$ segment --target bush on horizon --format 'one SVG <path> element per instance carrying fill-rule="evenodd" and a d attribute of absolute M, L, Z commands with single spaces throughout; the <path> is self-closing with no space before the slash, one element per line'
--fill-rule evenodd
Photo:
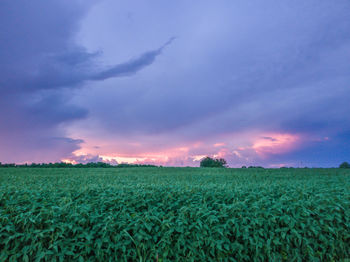
<path fill-rule="evenodd" d="M 344 163 L 340 164 L 339 168 L 350 168 L 350 164 L 347 162 L 342 162 Z"/>
<path fill-rule="evenodd" d="M 204 157 L 200 162 L 200 167 L 226 167 L 227 165 L 227 164 L 226 160 L 222 158 L 218 159 L 216 159 L 209 157 Z"/>

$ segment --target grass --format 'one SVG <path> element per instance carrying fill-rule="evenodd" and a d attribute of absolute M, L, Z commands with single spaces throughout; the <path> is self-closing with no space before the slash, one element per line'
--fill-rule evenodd
<path fill-rule="evenodd" d="M 350 257 L 350 172 L 345 169 L 231 169 L 209 168 L 164 168 L 86 168 L 82 169 L 56 168 L 0 168 L 0 261 L 172 261 L 176 260 L 195 261 L 252 261 L 310 260 L 321 261 L 336 261 Z"/>

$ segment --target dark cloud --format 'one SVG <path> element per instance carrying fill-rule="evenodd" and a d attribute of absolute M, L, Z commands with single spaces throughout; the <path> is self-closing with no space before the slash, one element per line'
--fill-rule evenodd
<path fill-rule="evenodd" d="M 290 163 L 289 166 L 306 167 L 338 167 L 342 162 L 346 161 L 350 162 L 350 146 L 349 148 L 350 140 L 350 131 L 344 132 L 339 132 L 330 137 L 323 137 L 321 136 L 316 139 L 310 139 L 309 141 L 305 141 L 304 146 L 292 152 L 281 155 L 273 155 L 270 160 L 271 162 L 280 163 Z"/>
<path fill-rule="evenodd" d="M 185 13 L 171 6 L 162 8 L 162 12 L 155 12 L 152 20 L 147 20 L 147 10 L 135 9 L 133 13 L 133 34 L 143 36 L 152 33 L 147 28 L 157 28 L 160 35 L 171 28 L 181 37 L 163 57 L 161 63 L 154 65 L 152 72 L 128 79 L 128 81 L 114 80 L 107 81 L 96 89 L 92 87 L 84 92 L 86 98 L 76 99 L 83 104 L 93 101 L 89 106 L 91 113 L 89 120 L 94 122 L 96 136 L 107 133 L 124 138 L 127 141 L 137 141 L 144 142 L 143 136 L 165 137 L 163 143 L 180 144 L 184 141 L 204 140 L 208 137 L 218 137 L 222 134 L 248 132 L 253 129 L 264 133 L 295 133 L 310 137 L 336 135 L 342 130 L 350 130 L 349 122 L 343 118 L 350 113 L 347 102 L 350 98 L 348 90 L 350 51 L 350 20 L 348 14 L 350 10 L 349 1 L 340 1 L 335 4 L 328 1 L 295 2 L 257 1 L 250 3 L 242 1 L 227 1 L 223 3 L 207 3 L 195 8 L 194 5 L 188 4 Z M 127 37 L 129 33 L 115 23 L 111 15 L 105 21 L 114 25 L 121 35 Z M 176 25 L 172 23 L 180 13 L 183 20 Z M 126 9 L 131 6 L 116 4 L 114 6 Z M 164 20 L 164 12 L 174 19 Z M 146 20 L 148 27 L 143 26 Z M 103 38 L 103 31 L 99 35 Z"/>
<path fill-rule="evenodd" d="M 332 137 L 341 139 L 305 145 L 305 151 L 298 151 L 301 157 L 310 147 L 326 156 L 325 143 L 333 150 L 337 144 L 342 155 L 348 152 L 340 144 L 348 139 L 339 134 L 350 130 L 350 123 L 343 119 L 350 113 L 348 103 L 350 97 L 348 92 L 350 51 L 350 5 L 348 1 L 308 1 L 279 2 L 274 0 L 249 2 L 243 1 L 205 2 L 200 6 L 182 0 L 175 4 L 158 1 L 146 4 L 103 0 L 97 4 L 93 1 L 27 1 L 5 0 L 0 2 L 0 133 L 1 161 L 29 161 L 33 159 L 61 159 L 85 144 L 81 140 L 66 138 L 73 132 L 78 139 L 87 129 L 94 137 L 117 137 L 126 142 L 145 141 L 144 137 L 153 137 L 148 142 L 149 149 L 164 148 L 166 144 L 173 146 L 219 137 L 223 134 L 248 133 L 253 129 L 268 142 L 276 142 L 269 133 L 294 133 L 310 137 Z M 156 47 L 174 33 L 182 37 L 173 43 L 173 37 L 157 49 Z M 234 161 L 242 161 L 232 148 L 226 148 Z M 271 161 L 281 161 L 286 159 L 271 156 Z M 97 149 L 103 152 L 105 142 Z M 297 153 L 288 156 L 297 160 Z M 94 155 L 86 158 L 100 160 Z M 163 49 L 172 43 L 162 56 Z M 79 123 L 86 127 L 80 130 Z M 113 61 L 127 61 L 118 64 Z M 151 65 L 148 70 L 139 71 Z M 205 149 L 214 154 L 215 150 Z"/>
<path fill-rule="evenodd" d="M 1 131 L 0 136 L 1 134 L 0 142 L 1 146 L 0 155 L 1 162 L 11 162 L 15 163 L 34 162 L 40 163 L 45 162 L 60 162 L 63 157 L 70 156 L 72 152 L 80 148 L 82 140 L 76 139 L 72 139 L 65 137 L 55 137 L 55 134 L 59 135 L 63 134 L 54 129 L 50 129 L 36 130 L 32 128 L 28 128 L 25 132 L 16 131 L 14 134 L 10 133 L 5 133 Z"/>
<path fill-rule="evenodd" d="M 274 142 L 275 141 L 279 141 L 275 138 L 271 137 L 261 137 L 266 140 L 273 141 Z"/>
<path fill-rule="evenodd" d="M 193 126 L 193 133 L 206 135 L 212 131 L 214 136 L 217 132 L 234 131 L 255 128 L 267 128 L 300 131 L 327 128 L 328 119 L 338 122 L 337 118 L 349 109 L 342 101 L 350 98 L 346 91 L 348 86 L 349 76 L 348 62 L 350 58 L 350 53 L 347 47 L 350 42 L 350 34 L 346 29 L 350 24 L 344 10 L 350 10 L 350 6 L 343 1 L 336 6 L 324 3 L 313 10 L 309 4 L 298 3 L 281 5 L 275 5 L 271 1 L 266 4 L 266 12 L 252 6 L 241 8 L 241 12 L 252 13 L 258 12 L 260 16 L 247 18 L 231 16 L 228 12 L 222 14 L 226 22 L 217 27 L 218 32 L 223 32 L 220 38 L 215 38 L 215 44 L 208 46 L 199 36 L 196 42 L 198 57 L 190 54 L 190 58 L 182 57 L 174 62 L 180 64 L 186 59 L 193 59 L 192 63 L 197 65 L 179 73 L 165 74 L 160 70 L 155 80 L 136 81 L 132 83 L 123 83 L 127 89 L 112 91 L 109 99 L 102 95 L 93 98 L 104 100 L 103 108 L 93 108 L 97 118 L 102 117 L 102 123 L 114 132 L 125 133 L 135 132 L 139 133 L 170 132 L 180 128 Z M 183 52 L 192 44 L 183 36 L 178 44 Z M 196 127 L 211 120 L 217 123 L 200 129 Z M 105 112 L 108 106 L 110 114 L 105 115 L 106 119 L 98 112 Z M 235 23 L 248 25 L 244 28 L 237 27 Z M 134 101 L 130 104 L 125 97 L 132 97 Z M 180 67 L 169 64 L 170 70 Z M 142 86 L 148 91 L 140 91 Z M 199 59 L 203 64 L 196 64 Z M 205 10 L 207 15 L 212 11 Z"/>
<path fill-rule="evenodd" d="M 92 80 L 104 80 L 109 78 L 116 77 L 129 76 L 134 74 L 142 69 L 147 66 L 151 65 L 155 60 L 158 55 L 160 55 L 164 48 L 172 42 L 175 38 L 176 37 L 171 37 L 165 44 L 159 48 L 158 49 L 147 52 L 144 53 L 135 59 L 133 59 L 125 63 L 119 64 L 112 67 L 111 68 L 97 73 L 89 78 Z"/>
<path fill-rule="evenodd" d="M 72 37 L 78 28 L 79 21 L 87 9 L 77 1 L 33 1 L 27 2 L 6 0 L 0 2 L 0 70 L 1 74 L 0 81 L 0 117 L 1 121 L 0 130 L 0 159 L 4 162 L 17 162 L 34 161 L 39 162 L 57 160 L 79 148 L 80 140 L 66 138 L 63 129 L 59 126 L 66 122 L 81 118 L 86 116 L 86 110 L 69 103 L 70 96 L 65 93 L 60 93 L 55 91 L 41 92 L 42 86 L 54 86 L 58 78 L 53 69 L 54 65 L 49 63 L 50 57 L 78 48 L 72 42 Z M 49 76 L 54 76 L 52 80 Z"/>
<path fill-rule="evenodd" d="M 89 52 L 83 47 L 75 44 L 74 38 L 79 28 L 79 23 L 93 2 L 69 1 L 34 1 L 26 2 L 5 0 L 0 2 L 0 93 L 0 118 L 1 122 L 0 133 L 1 161 L 46 161 L 50 159 L 58 160 L 79 148 L 81 141 L 67 138 L 63 126 L 73 121 L 85 118 L 89 112 L 83 107 L 74 105 L 71 100 L 77 87 L 81 87 L 87 80 L 99 80 L 126 75 L 131 75 L 154 62 L 156 58 L 173 39 L 171 39 L 158 49 L 143 53 L 137 58 L 118 65 L 105 69 L 96 62 L 102 52 Z"/>
<path fill-rule="evenodd" d="M 95 60 L 100 54 L 99 52 L 93 53 L 89 53 L 82 48 L 75 50 L 68 50 L 64 53 L 52 54 L 42 57 L 38 63 L 36 68 L 30 69 L 33 71 L 28 74 L 24 72 L 16 72 L 23 73 L 20 77 L 12 78 L 4 78 L 2 82 L 3 86 L 16 92 L 31 92 L 48 89 L 68 88 L 78 87 L 90 80 L 98 81 L 116 77 L 130 76 L 150 65 L 155 61 L 156 57 L 160 55 L 164 48 L 173 41 L 172 37 L 166 44 L 155 50 L 149 51 L 142 54 L 138 57 L 106 69 L 101 68 L 96 64 Z"/>

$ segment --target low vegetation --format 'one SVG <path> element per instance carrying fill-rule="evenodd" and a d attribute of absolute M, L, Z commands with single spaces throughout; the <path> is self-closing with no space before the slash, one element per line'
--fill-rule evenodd
<path fill-rule="evenodd" d="M 350 256 L 350 172 L 346 169 L 231 169 L 214 168 L 210 169 L 192 168 L 87 168 L 83 169 L 69 168 L 1 168 L 0 173 L 0 261 L 253 261 L 339 261 Z"/>

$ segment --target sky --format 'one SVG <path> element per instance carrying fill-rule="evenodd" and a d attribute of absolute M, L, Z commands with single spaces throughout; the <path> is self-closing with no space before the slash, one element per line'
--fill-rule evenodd
<path fill-rule="evenodd" d="M 285 166 L 302 167 L 335 167 L 344 161 L 350 161 L 350 2 L 346 0 L 299 0 L 291 1 L 269 0 L 171 1 L 151 0 L 147 1 L 85 0 L 1 0 L 0 5 L 0 163 L 63 162 L 78 163 L 95 162 L 152 164 L 168 166 L 199 166 L 199 160 L 205 156 L 226 159 L 230 167 L 252 166 L 277 167 Z"/>

